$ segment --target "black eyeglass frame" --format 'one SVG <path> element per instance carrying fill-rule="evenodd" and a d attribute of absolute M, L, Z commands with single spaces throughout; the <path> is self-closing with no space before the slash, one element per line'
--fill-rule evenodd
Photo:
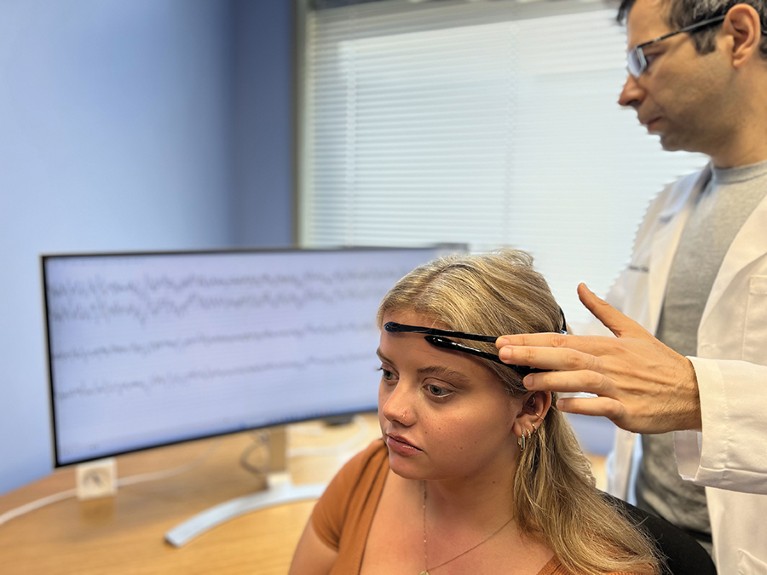
<path fill-rule="evenodd" d="M 486 359 L 508 367 L 519 373 L 521 376 L 546 370 L 524 366 L 513 365 L 505 363 L 495 354 L 490 353 L 453 341 L 449 337 L 474 341 L 494 343 L 500 336 L 469 333 L 457 331 L 402 324 L 394 322 L 386 322 L 383 327 L 385 331 L 392 333 L 412 333 L 425 334 L 424 339 L 433 346 L 453 351 L 465 353 Z M 562 321 L 559 333 L 566 334 L 567 330 L 564 312 L 560 309 Z"/>
<path fill-rule="evenodd" d="M 700 30 L 705 27 L 720 23 L 726 18 L 727 14 L 703 20 L 662 35 L 651 40 L 638 44 L 627 52 L 627 71 L 635 78 L 639 78 L 646 70 L 648 66 L 647 60 L 644 54 L 644 48 L 679 34 L 692 32 Z M 761 34 L 765 34 L 764 29 Z"/>

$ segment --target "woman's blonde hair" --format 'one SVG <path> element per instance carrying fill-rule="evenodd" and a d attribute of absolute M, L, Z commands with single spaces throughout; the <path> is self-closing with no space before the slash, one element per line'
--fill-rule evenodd
<path fill-rule="evenodd" d="M 659 561 L 653 545 L 633 524 L 596 489 L 589 460 L 584 454 L 564 414 L 557 409 L 555 395 L 548 413 L 522 453 L 512 489 L 517 522 L 523 531 L 539 533 L 570 573 L 595 575 L 618 571 L 659 573 Z M 447 256 L 418 267 L 400 280 L 385 296 L 378 310 L 379 328 L 385 315 L 399 311 L 412 311 L 429 319 L 434 327 L 465 332 L 500 335 L 505 334 L 560 331 L 563 316 L 543 276 L 533 269 L 531 255 L 518 250 L 507 249 L 487 254 Z M 478 360 L 484 362 L 515 397 L 526 393 L 519 374 L 509 367 L 487 360 Z M 464 342 L 486 352 L 497 353 L 494 343 Z"/>

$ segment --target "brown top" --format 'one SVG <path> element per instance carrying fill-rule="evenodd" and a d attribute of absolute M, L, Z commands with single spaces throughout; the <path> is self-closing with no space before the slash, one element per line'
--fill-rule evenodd
<path fill-rule="evenodd" d="M 388 452 L 382 440 L 375 440 L 365 449 L 356 455 L 339 471 L 315 506 L 311 519 L 314 530 L 325 544 L 338 551 L 338 557 L 329 575 L 342 575 L 359 574 L 368 535 L 382 493 L 389 468 L 388 459 Z M 539 571 L 538 575 L 571 575 L 561 564 L 558 558 L 554 557 Z"/>

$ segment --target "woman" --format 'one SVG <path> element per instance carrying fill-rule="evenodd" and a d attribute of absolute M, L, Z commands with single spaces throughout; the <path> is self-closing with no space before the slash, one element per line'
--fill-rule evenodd
<path fill-rule="evenodd" d="M 589 464 L 550 392 L 527 392 L 520 383 L 526 369 L 500 363 L 494 344 L 497 335 L 564 330 L 564 318 L 542 276 L 533 270 L 531 257 L 520 251 L 507 250 L 493 254 L 445 257 L 420 267 L 401 279 L 385 297 L 379 309 L 381 377 L 378 404 L 383 441 L 376 441 L 344 466 L 318 502 L 296 550 L 290 573 L 294 575 L 331 574 L 396 574 L 431 575 L 509 573 L 520 575 L 642 574 L 659 573 L 659 563 L 651 543 L 596 490 Z"/>

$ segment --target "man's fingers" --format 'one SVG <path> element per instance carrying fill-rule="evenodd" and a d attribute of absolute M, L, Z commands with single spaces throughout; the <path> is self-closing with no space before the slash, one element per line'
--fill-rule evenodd
<path fill-rule="evenodd" d="M 533 367 L 544 370 L 567 371 L 590 369 L 594 369 L 597 359 L 592 355 L 584 353 L 578 350 L 554 345 L 548 340 L 540 340 L 536 342 L 528 341 L 527 345 L 518 343 L 510 338 L 504 340 L 508 344 L 501 345 L 498 352 L 499 358 L 507 364 Z"/>
<path fill-rule="evenodd" d="M 617 337 L 653 337 L 642 326 L 615 308 L 592 292 L 585 284 L 580 283 L 577 290 L 578 295 L 581 302 L 595 317 Z"/>
<path fill-rule="evenodd" d="M 496 340 L 499 358 L 506 363 L 514 365 L 522 365 L 547 370 L 589 370 L 602 371 L 602 357 L 615 353 L 617 339 L 611 336 L 579 336 L 548 333 L 504 335 Z"/>
<path fill-rule="evenodd" d="M 575 414 L 594 416 L 603 416 L 615 422 L 621 420 L 625 414 L 625 408 L 620 402 L 614 399 L 606 397 L 567 397 L 557 399 L 557 407 L 560 411 Z"/>
<path fill-rule="evenodd" d="M 583 371 L 554 371 L 529 374 L 523 378 L 523 384 L 529 391 L 548 391 L 562 393 L 580 394 L 585 393 L 600 396 L 613 396 L 613 387 L 610 381 L 601 374 L 593 371 Z"/>
<path fill-rule="evenodd" d="M 506 346 L 518 346 L 530 348 L 539 347 L 557 348 L 564 349 L 568 348 L 596 355 L 613 350 L 614 342 L 609 338 L 601 336 L 588 336 L 566 335 L 555 333 L 530 333 L 526 334 L 502 335 L 496 340 L 496 346 L 499 350 Z M 585 284 L 581 283 L 578 287 L 579 298 L 583 305 L 604 325 L 617 337 L 632 337 L 640 339 L 654 339 L 652 335 L 638 323 L 622 313 L 592 292 Z M 538 367 L 550 367 L 535 363 L 531 356 L 530 363 L 522 364 Z M 527 350 L 523 353 L 533 353 Z"/>

